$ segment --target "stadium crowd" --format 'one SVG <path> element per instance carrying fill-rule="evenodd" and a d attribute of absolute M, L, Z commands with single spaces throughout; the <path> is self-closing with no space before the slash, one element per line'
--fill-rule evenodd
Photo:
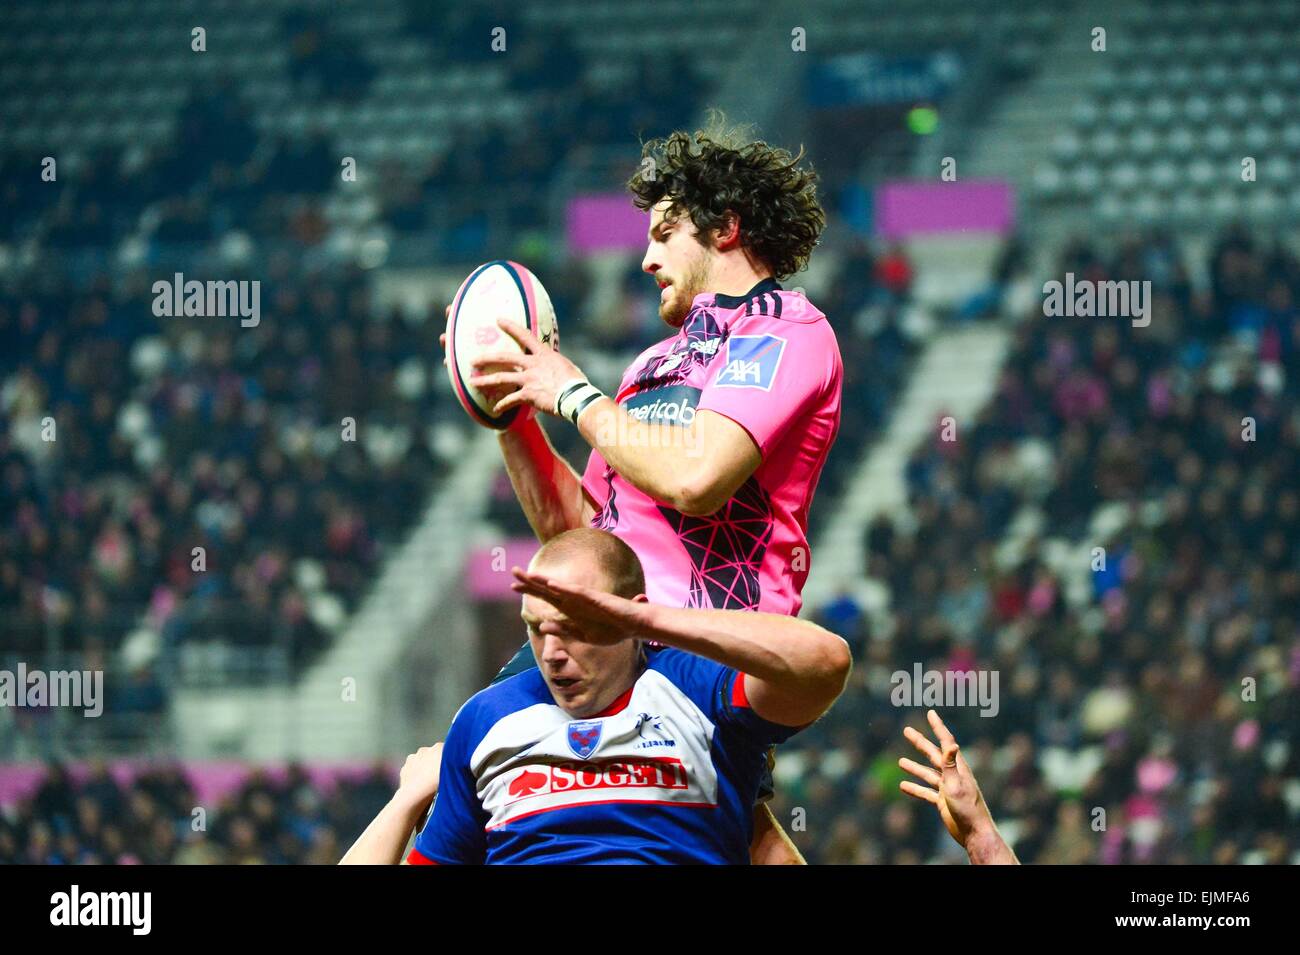
<path fill-rule="evenodd" d="M 1300 471 L 1296 384 L 1300 264 L 1290 252 L 1233 229 L 1199 262 L 1166 235 L 1150 235 L 1114 247 L 1079 241 L 1063 251 L 1057 275 L 1153 281 L 1152 323 L 1017 316 L 1013 352 L 987 410 L 954 441 L 933 440 L 910 461 L 911 514 L 881 518 L 864 540 L 870 579 L 890 595 L 887 613 L 865 605 L 849 590 L 817 613 L 855 646 L 854 684 L 827 717 L 781 750 L 777 766 L 777 813 L 813 863 L 960 861 L 932 811 L 899 793 L 902 726 L 922 713 L 890 704 L 890 674 L 911 668 L 995 670 L 1002 678 L 998 715 L 946 712 L 1004 832 L 1024 862 L 1300 862 Z M 0 151 L 0 244 L 51 250 L 50 268 L 0 292 L 0 661 L 59 649 L 97 662 L 119 653 L 131 674 L 110 688 L 109 709 L 154 734 L 176 649 L 212 642 L 278 649 L 296 669 L 321 651 L 461 444 L 464 415 L 435 389 L 441 306 L 416 319 L 371 308 L 365 275 L 354 269 L 304 267 L 331 235 L 325 200 L 339 168 L 323 135 L 259 131 L 233 82 L 193 89 L 174 143 L 151 155 L 112 151 L 68 163 L 56 183 L 31 184 L 42 157 Z M 506 59 L 506 88 L 528 95 L 531 122 L 456 129 L 449 149 L 380 190 L 382 218 L 400 237 L 434 231 L 448 255 L 475 256 L 491 244 L 482 209 L 495 193 L 510 232 L 543 225 L 549 185 L 598 147 L 690 122 L 703 87 L 680 58 L 633 58 L 622 82 L 593 86 L 561 31 Z M 321 791 L 296 767 L 282 784 L 256 771 L 196 829 L 194 792 L 181 767 L 149 771 L 122 785 L 97 764 L 83 783 L 55 765 L 33 798 L 0 808 L 0 862 L 333 862 L 392 792 L 389 768 Z M 860 245 L 845 251 L 837 278 L 818 303 L 836 322 L 845 366 L 845 419 L 813 512 L 813 541 L 857 452 L 885 421 L 915 348 L 905 332 L 913 269 L 901 250 Z M 294 253 L 268 256 L 260 277 L 268 320 L 245 330 L 234 319 L 160 320 L 151 309 L 150 281 L 164 261 L 233 243 L 288 239 Z M 321 100 L 361 98 L 375 72 L 321 17 L 294 14 L 283 22 L 299 96 Z M 467 64 L 488 52 L 453 40 L 510 21 L 507 6 L 453 8 L 436 18 L 410 3 L 410 27 L 427 32 L 442 63 Z M 582 275 L 560 263 L 548 287 L 562 315 L 577 311 Z M 641 348 L 657 324 L 628 320 L 602 349 Z M 491 517 L 511 532 L 528 533 L 513 497 L 503 493 Z M 620 307 L 644 315 L 646 278 L 632 271 Z M 151 268 L 116 267 L 137 240 Z M 1087 557 L 1065 565 L 1060 539 Z"/>
<path fill-rule="evenodd" d="M 329 198 L 339 179 L 337 158 L 320 127 L 292 131 L 259 125 L 237 74 L 194 80 L 171 139 L 157 146 L 69 150 L 52 182 L 31 176 L 43 163 L 39 154 L 0 151 L 0 244 L 38 252 L 39 268 L 9 270 L 0 303 L 0 658 L 87 654 L 91 662 L 115 655 L 133 672 L 109 693 L 115 712 L 153 712 L 185 646 L 255 648 L 262 678 L 279 679 L 308 665 L 359 600 L 383 556 L 462 447 L 468 426 L 447 395 L 437 358 L 442 305 L 416 317 L 371 306 L 372 286 L 363 270 L 332 261 Z M 548 206 L 536 198 L 565 166 L 555 158 L 573 144 L 630 143 L 637 130 L 686 122 L 701 93 L 683 63 L 640 58 L 621 82 L 590 83 L 565 33 L 521 30 L 518 54 L 500 60 L 507 86 L 534 105 L 532 126 L 504 121 L 460 126 L 427 168 L 384 168 L 378 199 L 399 246 L 410 232 L 434 233 L 449 262 L 477 256 L 490 242 L 478 210 L 498 191 L 482 184 L 508 180 L 531 195 L 504 203 L 512 218 L 491 224 L 511 231 L 535 227 Z M 340 35 L 328 15 L 290 13 L 280 23 L 297 97 L 322 104 L 363 98 L 375 71 Z M 153 313 L 151 283 L 161 275 L 216 264 L 224 278 L 258 278 L 265 320 L 245 329 L 234 319 L 163 320 Z M 476 17 L 514 24 L 510 10 L 408 11 L 412 30 L 426 33 L 441 63 L 471 65 L 478 54 L 468 45 L 447 42 Z M 571 315 L 582 269 L 544 248 L 535 250 L 557 276 L 548 285 L 557 308 Z M 635 94 L 644 82 L 663 91 L 650 101 Z"/>
<path fill-rule="evenodd" d="M 0 468 L 4 489 L 0 521 L 0 654 L 88 653 L 97 658 L 120 652 L 132 631 L 146 635 L 129 653 L 131 668 L 175 667 L 173 650 L 191 641 L 275 648 L 282 662 L 278 675 L 306 664 L 327 640 L 328 632 L 356 602 L 387 541 L 402 529 L 436 477 L 439 410 L 431 385 L 436 331 L 393 313 L 373 315 L 360 269 L 304 270 L 304 252 L 324 238 L 323 195 L 335 178 L 334 161 L 318 136 L 259 135 L 234 82 L 193 88 L 175 141 L 141 157 L 107 150 L 72 158 L 56 182 L 35 184 L 15 171 L 34 158 L 5 155 L 4 239 L 33 243 L 52 254 L 45 264 L 0 292 Z M 234 228 L 253 239 L 288 236 L 301 252 L 273 256 L 260 277 L 260 306 L 275 319 L 244 328 L 236 318 L 177 321 L 156 316 L 152 280 L 197 259 Z M 134 268 L 111 265 L 143 236 L 144 259 Z M 292 24 L 310 46 L 311 23 Z M 344 418 L 355 420 L 354 441 L 344 436 Z"/>
<path fill-rule="evenodd" d="M 33 795 L 0 814 L 0 864 L 334 864 L 391 795 L 397 778 L 391 768 L 379 765 L 360 775 L 338 775 L 325 785 L 312 779 L 303 767 L 291 764 L 281 778 L 259 770 L 250 771 L 233 792 L 214 806 L 200 806 L 193 784 L 180 766 L 164 765 L 135 772 L 124 786 L 102 761 L 91 764 L 84 779 L 76 783 L 66 767 L 53 763 Z"/>
<path fill-rule="evenodd" d="M 255 646 L 287 645 L 297 666 L 323 646 L 327 625 L 354 606 L 383 549 L 421 505 L 436 473 L 435 325 L 408 323 L 395 314 L 372 317 L 363 290 L 345 278 L 317 282 L 285 274 L 264 288 L 276 319 L 245 330 L 234 320 L 198 319 L 205 327 L 154 318 L 144 289 L 97 284 L 83 294 L 22 294 L 0 296 L 0 335 L 5 356 L 0 464 L 5 500 L 0 532 L 0 604 L 5 610 L 3 650 L 18 653 L 44 650 L 55 627 L 63 649 L 115 652 L 144 610 L 165 646 L 218 638 Z"/>
<path fill-rule="evenodd" d="M 916 862 L 957 857 L 934 813 L 898 793 L 901 727 L 922 719 L 923 711 L 892 706 L 890 675 L 899 670 L 993 670 L 1000 675 L 1000 711 L 987 718 L 970 708 L 946 711 L 1001 825 L 1023 862 L 1216 863 L 1300 861 L 1300 552 L 1299 432 L 1293 369 L 1300 328 L 1294 305 L 1300 270 L 1292 253 L 1233 230 L 1212 249 L 1204 288 L 1191 280 L 1185 256 L 1169 238 L 1158 235 L 1108 250 L 1082 243 L 1065 250 L 1059 270 L 1094 279 L 1151 277 L 1157 303 L 1149 328 L 1119 320 L 1024 318 L 993 401 L 957 442 L 928 442 L 908 466 L 913 520 L 879 518 L 866 537 L 870 576 L 888 589 L 889 614 L 872 614 L 849 592 L 820 610 L 823 621 L 853 640 L 859 661 L 853 686 L 823 721 L 782 749 L 778 768 L 778 817 L 805 810 L 809 859 L 822 862 Z M 1042 523 L 1009 558 L 1004 545 L 1018 512 L 1037 509 Z M 1095 511 L 1118 506 L 1126 519 L 1101 539 L 1090 539 Z M 1074 567 L 1054 557 L 1053 536 L 1083 546 Z"/>
<path fill-rule="evenodd" d="M 1165 238 L 1146 239 L 1107 256 L 1081 244 L 1066 251 L 1060 267 L 1092 276 L 1158 275 L 1156 317 L 1145 331 L 1122 322 L 1023 320 L 994 400 L 958 441 L 926 444 L 909 464 L 912 518 L 881 518 L 866 537 L 870 577 L 889 588 L 889 613 L 873 614 L 847 593 L 820 611 L 821 620 L 851 640 L 858 662 L 851 687 L 825 719 L 781 749 L 776 808 L 798 841 L 812 863 L 959 861 L 932 811 L 898 793 L 901 728 L 921 713 L 890 704 L 890 674 L 918 663 L 931 670 L 995 669 L 1002 679 L 997 716 L 983 718 L 973 708 L 947 712 L 1003 829 L 1024 862 L 1296 862 L 1300 779 L 1300 602 L 1295 541 L 1300 539 L 1300 495 L 1291 483 L 1300 449 L 1292 383 L 1281 374 L 1298 342 L 1292 299 L 1300 272 L 1290 254 L 1232 233 L 1213 252 L 1204 291 L 1191 281 L 1181 252 Z M 193 832 L 183 774 L 173 769 L 117 792 L 102 779 L 76 788 L 56 769 L 35 798 L 11 811 L 0 832 L 0 857 L 48 860 L 333 861 L 390 790 L 385 772 L 321 795 L 300 783 L 278 787 L 256 773 L 206 832 Z M 1043 527 L 1090 550 L 1105 547 L 1105 566 L 1063 567 Z M 1009 560 L 1000 550 L 1020 511 L 1038 510 L 1043 521 Z M 1118 505 L 1127 517 L 1101 540 L 1089 540 L 1095 509 Z M 1242 436 L 1245 417 L 1254 420 L 1253 441 Z"/>

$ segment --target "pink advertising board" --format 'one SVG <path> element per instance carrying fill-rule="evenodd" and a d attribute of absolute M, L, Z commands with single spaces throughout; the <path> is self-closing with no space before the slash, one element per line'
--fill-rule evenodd
<path fill-rule="evenodd" d="M 879 236 L 890 239 L 902 239 L 913 235 L 974 232 L 1004 234 L 1013 228 L 1015 215 L 1014 190 L 1009 183 L 998 179 L 947 182 L 921 181 L 902 181 L 887 183 L 877 188 L 874 205 L 875 231 Z"/>
<path fill-rule="evenodd" d="M 649 225 L 649 214 L 636 208 L 630 195 L 626 193 L 579 195 L 570 200 L 567 209 L 567 236 L 571 251 L 585 254 L 599 251 L 644 249 L 647 240 L 646 235 Z"/>
<path fill-rule="evenodd" d="M 471 550 L 465 564 L 465 584 L 470 595 L 479 600 L 512 599 L 516 596 L 510 587 L 514 579 L 509 570 L 514 566 L 526 567 L 540 546 L 536 539 L 520 537 L 508 540 L 493 547 L 482 547 Z"/>
<path fill-rule="evenodd" d="M 282 782 L 287 776 L 286 766 L 282 764 L 256 766 L 238 761 L 201 761 L 183 764 L 183 773 L 193 786 L 199 803 L 215 804 L 236 792 L 255 769 L 261 769 L 272 782 Z M 0 764 L 0 807 L 10 806 L 34 795 L 46 777 L 46 767 L 39 763 Z M 305 772 L 317 788 L 329 789 L 341 779 L 357 780 L 371 774 L 378 761 L 349 761 L 337 763 L 304 764 Z M 106 767 L 119 785 L 127 786 L 135 776 L 149 769 L 152 764 L 147 760 L 122 759 L 108 762 Z M 69 763 L 67 769 L 74 784 L 81 785 L 89 774 L 89 767 L 82 763 Z M 396 767 L 389 765 L 389 773 Z"/>

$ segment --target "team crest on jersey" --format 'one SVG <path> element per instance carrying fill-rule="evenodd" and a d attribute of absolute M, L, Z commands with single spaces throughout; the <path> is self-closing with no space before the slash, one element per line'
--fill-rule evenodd
<path fill-rule="evenodd" d="M 726 342 L 725 361 L 715 383 L 717 387 L 752 387 L 767 391 L 771 390 L 787 341 L 777 336 L 765 335 L 732 335 Z"/>
<path fill-rule="evenodd" d="M 603 725 L 601 720 L 589 721 L 571 722 L 568 727 L 567 738 L 569 747 L 573 753 L 581 759 L 586 759 L 599 747 Z"/>

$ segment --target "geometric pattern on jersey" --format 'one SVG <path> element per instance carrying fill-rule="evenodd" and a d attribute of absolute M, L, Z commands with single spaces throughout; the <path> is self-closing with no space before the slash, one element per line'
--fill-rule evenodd
<path fill-rule="evenodd" d="M 721 351 L 731 331 L 722 329 L 709 305 L 692 305 L 677 337 L 668 351 L 650 357 L 632 379 L 630 387 L 637 389 L 649 385 L 664 385 L 683 382 L 693 367 L 706 368 Z M 744 314 L 780 317 L 782 313 L 782 301 L 777 293 L 782 287 L 769 277 L 757 284 L 754 293 L 744 300 Z M 742 299 L 738 296 L 716 295 L 713 307 L 738 308 Z"/>
<path fill-rule="evenodd" d="M 761 599 L 760 570 L 767 549 L 772 539 L 774 525 L 770 497 L 752 475 L 723 508 L 711 515 L 699 517 L 684 515 L 671 508 L 659 506 L 660 512 L 674 529 L 692 564 L 692 577 L 686 607 L 726 609 L 757 610 Z"/>
<path fill-rule="evenodd" d="M 603 476 L 607 487 L 606 501 L 600 512 L 594 515 L 590 525 L 594 528 L 611 531 L 617 529 L 619 517 L 615 499 L 616 493 L 613 482 L 616 472 L 612 466 L 607 465 Z"/>
<path fill-rule="evenodd" d="M 707 367 L 720 351 L 726 337 L 710 310 L 694 306 L 683 324 L 684 337 L 679 336 L 668 351 L 651 357 L 633 379 L 632 386 L 637 388 L 652 384 L 656 386 L 682 382 L 694 367 Z"/>

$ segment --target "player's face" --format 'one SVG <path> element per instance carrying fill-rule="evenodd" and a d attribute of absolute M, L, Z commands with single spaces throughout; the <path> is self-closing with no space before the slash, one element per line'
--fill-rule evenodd
<path fill-rule="evenodd" d="M 542 600 L 525 597 L 522 616 L 528 626 L 529 639 L 539 668 L 556 704 L 573 718 L 586 718 L 604 709 L 628 687 L 636 675 L 639 656 L 639 644 L 632 640 L 620 640 L 614 643 L 602 642 L 594 635 L 585 635 L 580 628 Z M 566 634 L 539 633 L 543 621 L 564 623 Z"/>
<path fill-rule="evenodd" d="M 670 200 L 664 198 L 652 208 L 648 247 L 641 267 L 654 278 L 661 288 L 659 310 L 660 317 L 672 328 L 682 327 L 695 296 L 707 291 L 715 257 L 715 251 L 700 242 L 698 231 L 687 214 L 674 219 L 669 213 Z"/>

